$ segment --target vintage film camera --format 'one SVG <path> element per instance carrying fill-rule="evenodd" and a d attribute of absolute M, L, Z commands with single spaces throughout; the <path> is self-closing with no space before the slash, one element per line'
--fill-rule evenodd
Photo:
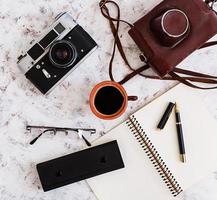
<path fill-rule="evenodd" d="M 135 21 L 133 28 L 129 32 L 130 35 L 144 54 L 148 61 L 150 66 L 155 70 L 160 77 L 163 77 L 170 72 L 183 60 L 193 52 L 200 47 L 217 33 L 217 15 L 208 4 L 211 2 L 216 2 L 213 0 L 164 0 L 147 14 L 136 22 Z"/>
<path fill-rule="evenodd" d="M 75 20 L 67 13 L 62 13 L 56 17 L 55 21 L 49 28 L 45 35 L 44 35 L 36 42 L 31 42 L 32 47 L 23 55 L 19 56 L 18 61 L 18 65 L 21 70 L 25 75 L 43 94 L 47 94 L 65 78 L 92 52 L 97 48 L 97 44 L 85 30 L 75 22 Z"/>

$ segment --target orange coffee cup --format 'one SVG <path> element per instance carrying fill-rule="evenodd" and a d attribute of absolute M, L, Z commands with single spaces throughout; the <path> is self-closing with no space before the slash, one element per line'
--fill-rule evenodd
<path fill-rule="evenodd" d="M 99 118 L 106 120 L 110 120 L 115 119 L 121 116 L 126 110 L 128 105 L 128 101 L 133 101 L 137 100 L 137 96 L 128 96 L 127 93 L 123 87 L 123 86 L 116 82 L 112 81 L 105 81 L 96 85 L 93 89 L 90 95 L 90 107 L 93 113 Z"/>

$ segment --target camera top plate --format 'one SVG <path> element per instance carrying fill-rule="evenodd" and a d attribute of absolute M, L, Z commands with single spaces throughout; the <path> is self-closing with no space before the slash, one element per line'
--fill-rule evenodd
<path fill-rule="evenodd" d="M 44 34 L 35 41 L 34 40 L 29 44 L 31 44 L 31 48 L 23 54 L 24 55 L 19 56 L 17 64 L 20 69 L 24 74 L 30 70 L 32 66 L 34 66 L 44 55 L 48 53 L 50 45 L 56 40 L 60 40 L 65 37 L 68 33 L 70 31 L 78 25 L 70 14 L 66 13 L 60 13 L 56 18 L 52 25 L 48 28 L 45 34 Z"/>

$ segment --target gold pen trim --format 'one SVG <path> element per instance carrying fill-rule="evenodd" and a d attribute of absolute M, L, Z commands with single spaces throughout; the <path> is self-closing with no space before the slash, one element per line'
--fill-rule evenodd
<path fill-rule="evenodd" d="M 180 154 L 180 158 L 183 163 L 186 163 L 186 155 L 184 154 Z"/>

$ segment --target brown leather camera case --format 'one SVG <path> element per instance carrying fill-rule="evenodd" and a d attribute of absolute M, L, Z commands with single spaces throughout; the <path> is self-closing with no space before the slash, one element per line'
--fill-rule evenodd
<path fill-rule="evenodd" d="M 212 37 L 217 34 L 217 16 L 205 2 L 201 0 L 164 0 L 145 16 L 140 19 L 134 23 L 134 27 L 128 32 L 148 60 L 150 66 L 158 73 L 161 78 L 170 72 L 183 60 L 189 55 L 197 49 L 201 47 L 204 43 Z M 189 31 L 186 37 L 175 46 L 166 46 L 161 44 L 156 36 L 153 32 L 151 25 L 154 19 L 158 18 L 161 14 L 171 9 L 178 9 L 184 12 L 187 16 L 190 24 Z"/>

